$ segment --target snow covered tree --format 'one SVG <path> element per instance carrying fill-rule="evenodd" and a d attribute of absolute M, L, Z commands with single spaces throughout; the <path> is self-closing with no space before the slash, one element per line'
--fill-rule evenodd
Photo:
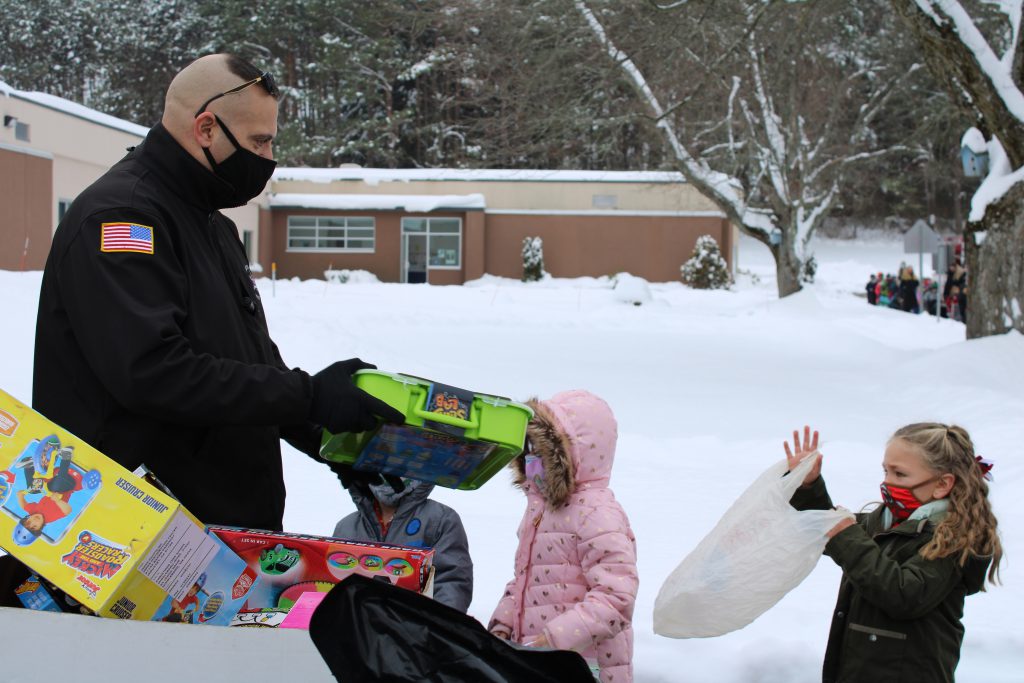
<path fill-rule="evenodd" d="M 208 35 L 197 4 L 188 0 L 81 0 L 71 3 L 48 0 L 4 3 L 0 16 L 0 34 L 5 37 L 0 43 L 0 78 L 20 88 L 57 95 L 113 115 L 148 126 L 157 122 L 162 112 L 166 88 L 175 73 L 199 55 L 211 51 L 206 42 Z"/>
<path fill-rule="evenodd" d="M 545 275 L 543 257 L 543 245 L 541 237 L 526 237 L 523 241 L 522 253 L 523 263 L 523 271 L 522 282 L 533 282 L 542 280 Z"/>
<path fill-rule="evenodd" d="M 784 296 L 799 291 L 803 264 L 811 256 L 808 246 L 815 229 L 832 208 L 848 166 L 900 148 L 876 146 L 872 125 L 894 88 L 909 73 L 892 68 L 880 41 L 863 48 L 849 37 L 878 30 L 887 13 L 879 13 L 877 0 L 854 3 L 838 0 L 798 3 L 775 0 L 677 0 L 665 3 L 621 3 L 608 0 L 573 0 L 590 29 L 639 96 L 639 101 L 662 134 L 678 168 L 690 183 L 715 202 L 739 229 L 766 245 L 775 257 L 779 295 Z"/>
<path fill-rule="evenodd" d="M 586 25 L 579 21 L 571 0 L 450 0 L 449 5 L 457 6 L 465 30 L 447 43 L 466 67 L 463 84 L 457 95 L 463 111 L 460 131 L 472 153 L 466 156 L 467 163 L 491 168 L 604 169 L 638 170 L 662 168 L 666 155 L 655 130 L 634 116 L 633 89 L 613 72 Z"/>
<path fill-rule="evenodd" d="M 1024 95 L 1021 88 L 1024 77 L 1024 50 L 1021 46 L 1022 0 L 981 1 L 968 4 L 952 0 L 891 0 L 892 7 L 917 39 L 927 65 L 939 81 L 945 83 L 958 106 L 987 139 L 991 169 L 973 196 L 965 240 L 969 285 L 967 323 L 967 338 L 1004 333 L 1012 328 L 1024 332 L 1024 185 Z"/>
<path fill-rule="evenodd" d="M 680 267 L 683 284 L 696 289 L 727 289 L 731 283 L 731 278 L 727 264 L 721 253 L 717 242 L 709 235 L 702 235 L 697 240 L 691 258 Z"/>
<path fill-rule="evenodd" d="M 219 50 L 235 52 L 272 72 L 282 87 L 278 141 L 280 162 L 293 165 L 336 166 L 344 162 L 379 167 L 405 167 L 429 163 L 441 155 L 431 151 L 434 122 L 432 112 L 425 120 L 420 113 L 448 95 L 428 87 L 422 93 L 418 85 L 448 65 L 438 44 L 450 24 L 440 2 L 429 0 L 419 3 L 368 3 L 357 0 L 224 0 L 206 5 Z"/>
<path fill-rule="evenodd" d="M 35 2 L 4 2 L 0 12 L 0 79 L 20 88 L 45 92 L 85 103 L 99 75 L 98 63 L 102 40 L 100 15 L 92 0 L 69 4 L 58 0 L 39 0 Z"/>

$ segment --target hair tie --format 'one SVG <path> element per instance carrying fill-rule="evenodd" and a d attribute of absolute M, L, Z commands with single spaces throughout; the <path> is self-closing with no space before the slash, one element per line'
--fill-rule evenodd
<path fill-rule="evenodd" d="M 994 480 L 990 472 L 994 466 L 994 463 L 985 460 L 982 456 L 978 455 L 975 459 L 982 473 L 983 478 L 989 481 Z"/>

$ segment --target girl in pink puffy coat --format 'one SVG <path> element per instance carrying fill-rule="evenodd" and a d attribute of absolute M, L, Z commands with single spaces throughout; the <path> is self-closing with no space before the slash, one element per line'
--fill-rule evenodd
<path fill-rule="evenodd" d="M 527 495 L 527 510 L 519 527 L 514 578 L 509 582 L 488 626 L 494 635 L 527 645 L 577 651 L 599 670 L 602 683 L 632 683 L 633 632 L 631 622 L 638 585 L 635 539 L 626 514 L 608 487 L 617 437 L 617 425 L 612 411 L 602 399 L 584 390 L 562 392 L 546 401 L 527 401 L 536 414 L 527 427 L 527 449 L 510 464 L 516 474 L 515 482 Z"/>

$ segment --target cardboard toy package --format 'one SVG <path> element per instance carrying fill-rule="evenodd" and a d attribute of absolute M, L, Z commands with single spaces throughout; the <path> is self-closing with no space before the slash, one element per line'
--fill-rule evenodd
<path fill-rule="evenodd" d="M 306 592 L 327 592 L 338 582 L 354 573 L 429 595 L 432 589 L 433 549 L 364 542 L 316 536 L 229 527 L 211 526 L 210 530 L 217 535 L 257 573 L 260 581 L 249 593 L 244 609 L 246 614 L 257 611 L 268 616 L 268 610 L 288 610 Z M 245 625 L 255 625 L 250 618 Z M 236 618 L 236 624 L 241 625 L 241 620 Z M 261 623 L 269 619 L 261 617 Z"/>
<path fill-rule="evenodd" d="M 25 608 L 41 611 L 63 612 L 64 610 L 38 576 L 32 575 L 15 589 L 15 594 L 21 602 Z"/>
<path fill-rule="evenodd" d="M 106 617 L 227 625 L 258 581 L 256 574 L 174 498 L 131 472 L 4 392 L 0 390 L 0 546 L 90 612 Z"/>

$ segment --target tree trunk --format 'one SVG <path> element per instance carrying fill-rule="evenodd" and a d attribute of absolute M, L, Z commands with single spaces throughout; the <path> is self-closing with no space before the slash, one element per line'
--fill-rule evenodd
<path fill-rule="evenodd" d="M 980 223 L 968 223 L 965 230 L 965 253 L 968 276 L 967 309 L 967 338 L 974 338 L 1003 333 L 1012 328 L 1024 331 L 1021 309 L 1024 298 L 1024 188 L 1019 182 L 997 202 L 988 206 Z M 998 90 L 956 31 L 948 16 L 939 11 L 942 20 L 939 25 L 912 0 L 891 0 L 894 8 L 921 45 L 924 60 L 938 81 L 945 84 L 954 101 L 985 135 L 999 137 L 1013 168 L 1024 166 L 1024 121 L 1017 119 L 1002 100 Z M 977 244 L 976 237 L 984 233 L 983 243 Z M 1014 77 L 1021 64 L 1014 63 Z"/>
<path fill-rule="evenodd" d="M 777 285 L 778 295 L 780 299 L 800 291 L 802 287 L 800 276 L 803 264 L 797 256 L 795 249 L 796 229 L 794 225 L 787 230 L 783 230 L 780 244 L 771 247 L 776 263 Z"/>
<path fill-rule="evenodd" d="M 967 317 L 967 335 L 969 339 L 1004 333 L 1013 328 L 1024 333 L 1024 211 L 1024 185 L 1018 183 L 996 203 L 988 207 L 981 223 L 968 224 L 965 238 L 968 278 Z M 980 245 L 976 244 L 976 235 L 984 233 L 984 239 Z"/>

